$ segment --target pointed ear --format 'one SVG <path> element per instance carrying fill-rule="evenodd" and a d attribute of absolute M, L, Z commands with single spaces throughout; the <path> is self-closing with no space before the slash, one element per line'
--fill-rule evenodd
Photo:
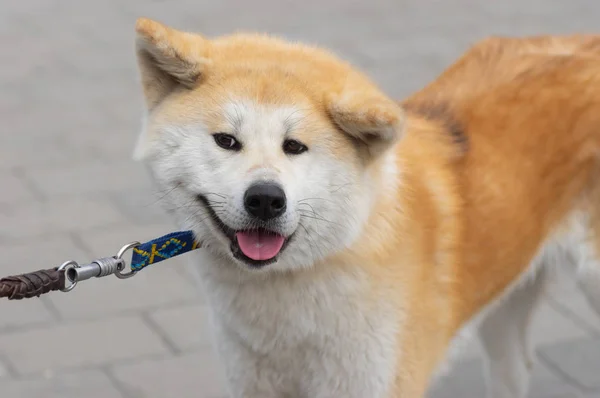
<path fill-rule="evenodd" d="M 357 139 L 360 144 L 364 145 L 371 155 L 375 156 L 392 146 L 403 133 L 404 121 L 404 113 L 400 105 L 386 96 L 376 88 L 362 82 L 348 83 L 339 93 L 331 94 L 327 100 L 329 113 L 334 122 L 345 132 L 352 137 Z"/>
<path fill-rule="evenodd" d="M 136 21 L 136 30 L 137 34 L 136 45 L 137 58 L 145 97 L 148 108 L 151 109 L 173 90 L 178 86 L 193 87 L 199 80 L 208 62 L 206 56 L 208 49 L 208 41 L 199 35 L 178 31 L 150 19 L 141 18 Z"/>

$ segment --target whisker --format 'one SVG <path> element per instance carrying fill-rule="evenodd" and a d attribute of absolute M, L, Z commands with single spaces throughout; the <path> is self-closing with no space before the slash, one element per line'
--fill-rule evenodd
<path fill-rule="evenodd" d="M 161 191 L 163 192 L 156 190 L 155 193 L 157 194 L 161 194 L 160 196 L 156 198 L 156 201 L 152 204 L 154 204 L 157 202 L 162 200 L 175 190 L 179 185 L 177 185 L 171 188 L 166 191 Z"/>
<path fill-rule="evenodd" d="M 311 211 L 316 215 L 317 214 L 313 207 L 308 203 L 299 203 L 298 206 L 304 205 L 310 207 Z"/>
<path fill-rule="evenodd" d="M 305 232 L 307 239 L 309 243 L 309 250 L 313 258 L 316 257 L 313 249 L 315 249 L 316 248 L 314 244 L 314 242 L 310 233 L 306 227 L 300 222 L 299 221 L 299 226 L 302 227 Z"/>
<path fill-rule="evenodd" d="M 311 198 L 305 198 L 297 201 L 297 203 L 302 203 L 311 200 L 319 200 L 328 202 L 335 203 L 333 200 L 325 198 L 313 197 L 309 197 Z"/>
<path fill-rule="evenodd" d="M 312 219 L 329 223 L 333 225 L 342 226 L 341 224 L 319 217 L 305 214 L 303 214 L 301 212 L 300 216 L 305 218 Z"/>
<path fill-rule="evenodd" d="M 225 195 L 213 192 L 209 192 L 204 195 L 214 195 L 220 197 L 224 199 L 227 199 L 227 196 Z"/>
<path fill-rule="evenodd" d="M 335 190 L 331 192 L 337 192 L 343 188 L 347 187 L 348 186 L 352 184 L 350 183 L 346 183 L 341 185 Z"/>

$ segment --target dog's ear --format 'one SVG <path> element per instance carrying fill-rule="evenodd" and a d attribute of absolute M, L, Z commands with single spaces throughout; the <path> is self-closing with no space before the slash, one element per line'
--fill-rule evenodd
<path fill-rule="evenodd" d="M 136 52 L 146 104 L 150 110 L 178 86 L 193 87 L 199 80 L 208 62 L 206 56 L 208 49 L 208 41 L 199 35 L 175 30 L 160 23 L 146 18 L 139 18 L 136 23 Z"/>
<path fill-rule="evenodd" d="M 376 156 L 394 144 L 403 133 L 404 123 L 404 112 L 400 105 L 381 92 L 374 86 L 361 79 L 353 79 L 349 77 L 340 92 L 329 93 L 326 100 L 330 116 L 336 125 L 345 132 L 358 141 L 360 145 L 364 146 L 372 156 Z"/>

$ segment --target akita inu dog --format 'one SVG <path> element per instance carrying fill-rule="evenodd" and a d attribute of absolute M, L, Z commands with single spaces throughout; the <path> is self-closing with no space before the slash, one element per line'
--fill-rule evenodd
<path fill-rule="evenodd" d="M 194 255 L 211 310 L 216 344 L 223 361 L 231 397 L 239 398 L 357 398 L 422 397 L 444 358 L 465 331 L 476 330 L 486 354 L 491 398 L 526 397 L 532 358 L 526 335 L 529 318 L 551 266 L 571 270 L 593 307 L 600 312 L 600 122 L 600 36 L 539 37 L 523 39 L 494 38 L 478 43 L 428 87 L 399 103 L 389 98 L 359 71 L 324 50 L 263 35 L 239 34 L 213 39 L 175 30 L 145 18 L 137 21 L 137 52 L 147 112 L 135 155 L 146 162 L 160 190 L 169 192 L 163 201 L 182 227 L 193 230 L 204 247 Z M 402 79 L 402 66 L 398 64 L 398 79 Z"/>

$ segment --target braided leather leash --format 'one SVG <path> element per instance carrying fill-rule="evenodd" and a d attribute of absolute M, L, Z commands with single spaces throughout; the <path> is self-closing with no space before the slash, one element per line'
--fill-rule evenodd
<path fill-rule="evenodd" d="M 202 247 L 196 240 L 192 231 L 182 231 L 165 235 L 145 243 L 133 242 L 123 246 L 115 256 L 101 258 L 85 265 L 80 265 L 74 261 L 67 261 L 59 267 L 7 277 L 0 279 L 0 298 L 6 298 L 14 300 L 37 297 L 50 292 L 59 290 L 65 292 L 71 291 L 80 282 L 95 277 L 102 277 L 114 274 L 120 279 L 127 279 L 148 266 L 174 257 Z M 123 257 L 128 250 L 132 250 L 132 255 L 129 272 L 124 272 L 126 263 Z"/>
<path fill-rule="evenodd" d="M 38 297 L 43 294 L 53 291 L 63 289 L 65 285 L 65 273 L 55 268 L 53 269 L 41 270 L 34 272 L 0 279 L 0 298 L 6 297 L 12 300 L 18 300 L 26 298 Z"/>

